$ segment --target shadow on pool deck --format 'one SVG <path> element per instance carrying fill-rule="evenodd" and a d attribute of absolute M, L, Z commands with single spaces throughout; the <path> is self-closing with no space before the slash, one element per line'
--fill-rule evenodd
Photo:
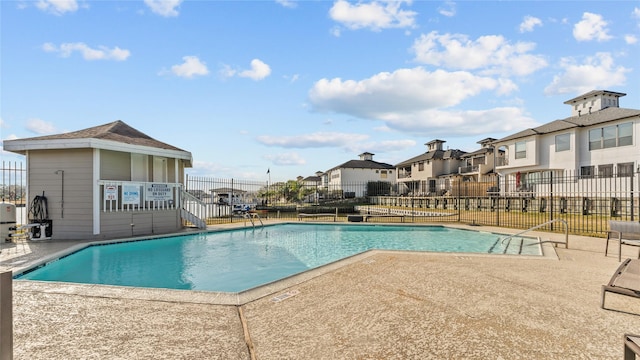
<path fill-rule="evenodd" d="M 580 358 L 617 359 L 622 357 L 622 335 L 640 331 L 640 300 L 614 295 L 607 297 L 607 307 L 620 311 L 600 310 L 600 291 L 619 264 L 615 253 L 604 257 L 604 239 L 571 236 L 569 249 L 555 248 L 558 260 L 536 257 L 394 252 L 374 252 L 326 272 L 237 306 L 195 302 L 200 295 L 188 292 L 186 299 L 166 298 L 152 300 L 132 297 L 130 289 L 113 287 L 123 295 L 104 294 L 98 287 L 87 293 L 74 293 L 73 284 L 45 284 L 23 281 L 14 281 L 14 358 L 19 359 L 46 358 L 57 359 L 80 358 L 157 359 L 192 358 L 221 359 L 393 359 L 493 358 L 563 359 Z M 8 259 L 3 246 L 3 267 L 21 260 L 19 256 Z M 44 255 L 41 245 L 29 243 L 33 254 Z M 561 239 L 563 235 L 543 234 L 543 238 Z M 481 227 L 486 231 L 509 232 L 502 229 Z M 61 244 L 50 245 L 53 252 L 60 251 Z M 625 256 L 636 257 L 631 248 Z"/>

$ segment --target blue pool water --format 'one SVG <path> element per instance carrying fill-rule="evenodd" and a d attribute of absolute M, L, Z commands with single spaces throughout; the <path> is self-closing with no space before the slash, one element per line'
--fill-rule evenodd
<path fill-rule="evenodd" d="M 230 292 L 243 291 L 348 257 L 372 249 L 475 253 L 505 253 L 504 235 L 434 226 L 423 226 L 291 224 L 284 224 L 253 229 L 244 229 L 160 238 L 139 241 L 90 246 L 70 255 L 18 276 L 19 279 L 145 287 Z M 506 254 L 518 253 L 521 248 L 524 255 L 540 255 L 540 246 L 526 246 L 535 243 L 535 239 L 524 238 L 525 246 L 519 247 L 520 239 L 507 249 Z"/>

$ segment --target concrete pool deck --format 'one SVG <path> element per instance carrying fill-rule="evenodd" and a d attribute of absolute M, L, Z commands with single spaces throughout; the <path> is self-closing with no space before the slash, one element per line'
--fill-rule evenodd
<path fill-rule="evenodd" d="M 478 359 L 617 359 L 623 356 L 623 333 L 640 333 L 640 299 L 607 294 L 607 311 L 600 308 L 601 285 L 606 284 L 619 264 L 615 247 L 604 257 L 604 239 L 570 236 L 569 250 L 562 245 L 556 248 L 557 258 L 434 253 L 374 252 L 345 263 L 320 274 L 240 305 L 221 305 L 206 301 L 207 295 L 180 291 L 180 296 L 148 297 L 126 288 L 94 286 L 91 291 L 79 291 L 77 285 L 14 281 L 14 359 L 77 359 L 81 358 L 158 359 L 427 359 L 463 358 Z M 55 241 L 2 244 L 0 270 L 14 269 L 42 257 L 62 251 L 78 242 Z M 563 234 L 534 233 L 544 239 L 563 241 Z M 486 227 L 472 227 L 476 230 L 512 233 L 517 231 Z M 626 247 L 622 256 L 637 258 L 637 249 Z"/>

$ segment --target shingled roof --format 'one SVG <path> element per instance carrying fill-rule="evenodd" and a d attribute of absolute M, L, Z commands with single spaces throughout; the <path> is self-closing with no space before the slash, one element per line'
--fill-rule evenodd
<path fill-rule="evenodd" d="M 164 149 L 180 151 L 185 151 L 176 147 L 154 139 L 130 126 L 121 120 L 118 120 L 113 122 L 81 130 L 59 134 L 20 139 L 21 140 L 52 140 L 57 139 L 61 140 L 68 139 L 98 139 L 109 140 L 134 145 L 146 146 Z"/>
<path fill-rule="evenodd" d="M 459 159 L 467 153 L 458 149 L 450 149 L 448 150 L 432 150 L 399 163 L 394 166 L 398 167 L 402 167 L 410 165 L 419 162 L 429 161 L 438 159 L 442 160 L 453 159 Z"/>
<path fill-rule="evenodd" d="M 395 167 L 390 164 L 378 162 L 371 160 L 350 160 L 329 170 L 330 171 L 337 169 L 345 168 L 358 169 L 394 169 Z"/>
<path fill-rule="evenodd" d="M 640 116 L 640 110 L 614 107 L 609 107 L 595 112 L 578 116 L 574 116 L 563 119 L 553 121 L 534 128 L 527 129 L 500 139 L 494 142 L 495 143 L 526 137 L 533 135 L 552 133 L 558 131 L 579 127 L 585 127 L 597 125 L 632 117 Z"/>
<path fill-rule="evenodd" d="M 191 154 L 188 152 L 179 148 L 157 140 L 139 131 L 120 120 L 81 130 L 65 133 L 5 141 L 4 146 L 5 150 L 23 153 L 27 150 L 36 148 L 40 148 L 37 144 L 52 143 L 58 143 L 62 145 L 66 148 L 72 147 L 67 144 L 84 140 L 95 140 L 112 142 L 134 146 L 139 146 L 176 152 L 183 153 L 179 158 L 191 160 Z M 83 141 L 75 147 L 100 147 L 89 141 Z M 48 145 L 48 149 L 55 148 L 55 146 Z"/>

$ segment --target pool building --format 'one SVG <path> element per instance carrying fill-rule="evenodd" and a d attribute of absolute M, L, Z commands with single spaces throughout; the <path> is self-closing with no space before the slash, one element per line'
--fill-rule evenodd
<path fill-rule="evenodd" d="M 187 151 L 154 139 L 119 120 L 106 124 L 68 133 L 4 141 L 4 150 L 26 156 L 27 171 L 26 192 L 29 206 L 38 196 L 46 199 L 47 211 L 45 215 L 52 224 L 51 239 L 103 239 L 147 235 L 172 232 L 182 229 L 184 217 L 194 220 L 181 207 L 184 178 L 184 169 L 192 166 L 192 154 Z"/>

